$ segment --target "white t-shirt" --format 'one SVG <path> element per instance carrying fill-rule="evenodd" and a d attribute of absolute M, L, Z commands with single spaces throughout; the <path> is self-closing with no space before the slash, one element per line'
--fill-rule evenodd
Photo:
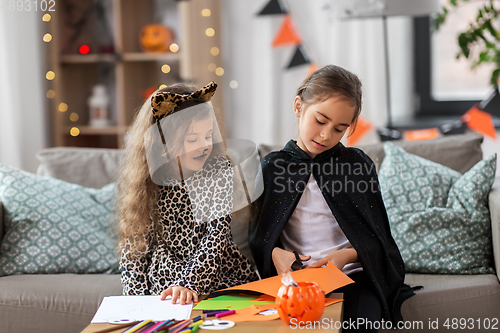
<path fill-rule="evenodd" d="M 312 174 L 307 185 L 293 213 L 281 234 L 280 239 L 284 249 L 291 252 L 296 251 L 300 254 L 312 256 L 310 260 L 302 263 L 305 265 L 309 265 L 321 259 L 334 251 L 352 247 L 336 220 L 326 202 Z M 349 274 L 363 270 L 360 262 L 346 264 L 342 269 L 345 274 Z"/>

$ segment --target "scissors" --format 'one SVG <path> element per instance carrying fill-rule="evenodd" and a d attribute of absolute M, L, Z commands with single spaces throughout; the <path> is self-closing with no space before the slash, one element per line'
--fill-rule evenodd
<path fill-rule="evenodd" d="M 297 251 L 293 251 L 294 254 L 296 259 L 292 264 L 291 267 L 293 271 L 300 270 L 306 267 L 307 266 L 302 265 L 302 260 L 301 260 L 299 255 Z"/>

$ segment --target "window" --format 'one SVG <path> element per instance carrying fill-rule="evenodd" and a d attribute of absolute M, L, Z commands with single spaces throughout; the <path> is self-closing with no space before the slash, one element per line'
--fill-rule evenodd
<path fill-rule="evenodd" d="M 482 5 L 481 1 L 454 8 L 449 13 L 445 24 L 437 31 L 433 31 L 433 22 L 429 17 L 414 18 L 415 70 L 416 89 L 418 96 L 417 116 L 454 116 L 461 115 L 477 102 L 487 98 L 491 93 L 493 89 L 490 84 L 490 75 L 494 68 L 494 64 L 482 64 L 473 71 L 470 66 L 470 60 L 463 57 L 456 59 L 456 55 L 459 51 L 457 40 L 458 33 L 464 31 L 477 14 L 477 6 Z"/>

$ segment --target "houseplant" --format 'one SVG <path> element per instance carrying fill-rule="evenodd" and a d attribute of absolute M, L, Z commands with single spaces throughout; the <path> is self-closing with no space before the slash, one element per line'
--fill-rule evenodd
<path fill-rule="evenodd" d="M 456 58 L 463 56 L 471 61 L 471 67 L 474 68 L 484 63 L 495 63 L 495 68 L 491 75 L 490 80 L 492 84 L 496 84 L 500 71 L 500 32 L 498 28 L 498 17 L 500 13 L 500 5 L 498 0 L 485 0 L 483 5 L 477 9 L 476 19 L 469 24 L 469 28 L 459 34 L 457 39 L 460 50 Z M 477 3 L 477 1 L 467 0 L 449 0 L 449 5 L 443 5 L 443 11 L 437 15 L 434 21 L 434 26 L 437 31 L 445 21 L 447 17 L 452 11 L 458 7 L 473 3 Z"/>

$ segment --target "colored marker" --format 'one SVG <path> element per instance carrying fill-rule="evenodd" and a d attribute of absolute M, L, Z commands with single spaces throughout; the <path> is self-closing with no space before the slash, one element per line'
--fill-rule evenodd
<path fill-rule="evenodd" d="M 228 311 L 228 309 L 222 309 L 218 310 L 202 310 L 203 312 L 203 314 L 211 313 L 214 312 L 212 313 L 223 312 Z"/>
<path fill-rule="evenodd" d="M 217 318 L 219 318 L 230 315 L 234 314 L 237 312 L 234 310 L 230 310 L 225 312 L 219 313 L 218 313 L 214 316 Z"/>
<path fill-rule="evenodd" d="M 205 314 L 207 318 L 208 317 L 213 317 L 217 314 L 219 313 L 223 313 L 228 311 L 230 310 L 226 310 L 222 311 L 217 311 L 209 312 Z"/>

